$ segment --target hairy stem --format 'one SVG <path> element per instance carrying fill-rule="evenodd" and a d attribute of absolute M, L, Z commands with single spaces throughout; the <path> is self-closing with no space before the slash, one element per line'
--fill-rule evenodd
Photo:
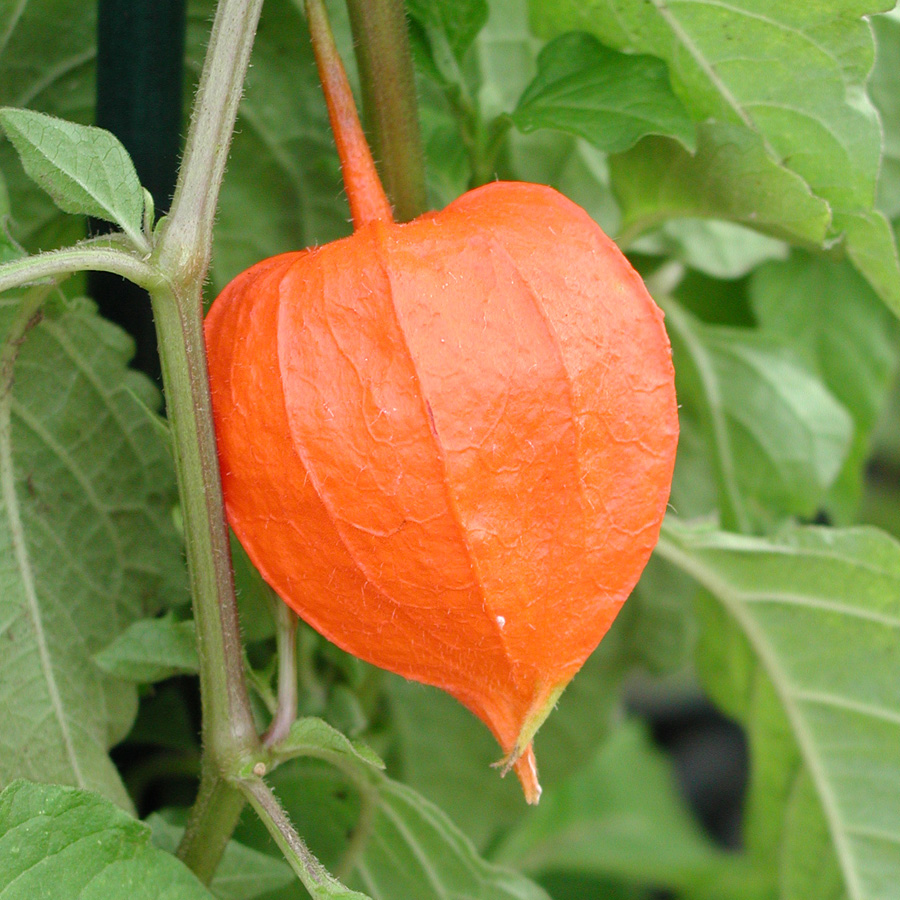
<path fill-rule="evenodd" d="M 119 275 L 147 288 L 156 278 L 155 270 L 129 252 L 115 247 L 94 245 L 85 243 L 70 248 L 50 251 L 33 256 L 25 257 L 0 265 L 0 292 L 49 279 L 63 278 L 79 271 L 103 271 Z"/>
<path fill-rule="evenodd" d="M 164 225 L 156 256 L 163 271 L 177 273 L 180 277 L 202 284 L 210 261 L 213 225 L 219 189 L 223 176 L 250 55 L 263 0 L 220 0 L 198 89 L 182 163 L 170 213 Z"/>
<path fill-rule="evenodd" d="M 188 562 L 198 640 L 204 747 L 223 766 L 229 766 L 236 758 L 255 751 L 257 739 L 244 680 L 241 642 L 211 409 L 198 285 L 191 296 L 178 295 L 165 286 L 150 290 L 159 341 L 163 381 L 174 443 L 176 468 L 185 527 Z"/>
<path fill-rule="evenodd" d="M 245 778 L 240 783 L 241 789 L 258 814 L 289 864 L 313 898 L 340 898 L 366 900 L 363 895 L 348 889 L 330 874 L 309 849 L 296 831 L 277 798 L 261 778 Z"/>
<path fill-rule="evenodd" d="M 203 763 L 200 787 L 177 854 L 202 882 L 208 884 L 211 880 L 237 824 L 246 801 L 242 793 L 222 777 L 207 761 Z"/>
<path fill-rule="evenodd" d="M 194 614 L 198 637 L 204 754 L 200 796 L 193 809 L 179 854 L 202 877 L 211 878 L 236 822 L 244 799 L 225 780 L 260 749 L 243 673 L 242 651 L 211 407 L 202 319 L 202 290 L 211 254 L 213 218 L 262 0 L 221 0 L 217 9 L 170 216 L 162 225 L 151 261 L 165 277 L 163 281 L 150 287 L 165 391 L 174 444 L 176 469 L 184 521 Z"/>
<path fill-rule="evenodd" d="M 413 65 L 403 0 L 347 0 L 362 89 L 364 111 L 379 169 L 398 221 L 410 221 L 427 209 L 424 160 L 419 124 Z"/>

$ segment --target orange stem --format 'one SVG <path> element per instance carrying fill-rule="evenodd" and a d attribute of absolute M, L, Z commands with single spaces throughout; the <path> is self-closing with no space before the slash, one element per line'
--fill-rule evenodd
<path fill-rule="evenodd" d="M 379 177 L 359 119 L 353 95 L 343 65 L 336 47 L 324 6 L 321 0 L 306 0 L 306 12 L 319 74 L 328 109 L 330 122 L 341 163 L 342 174 L 355 231 L 375 221 L 393 222 L 393 213 Z"/>

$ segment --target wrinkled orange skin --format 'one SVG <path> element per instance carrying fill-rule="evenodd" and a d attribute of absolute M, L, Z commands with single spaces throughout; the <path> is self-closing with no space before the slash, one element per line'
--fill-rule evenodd
<path fill-rule="evenodd" d="M 278 594 L 303 618 L 338 646 L 376 665 L 447 690 L 486 723 L 519 773 L 530 799 L 537 799 L 530 733 L 609 628 L 655 546 L 669 495 L 678 428 L 669 345 L 659 310 L 626 259 L 585 212 L 549 187 L 518 183 L 494 183 L 467 193 L 444 210 L 405 224 L 371 222 L 343 241 L 262 261 L 228 284 L 205 321 L 212 393 L 228 519 L 253 561 Z"/>

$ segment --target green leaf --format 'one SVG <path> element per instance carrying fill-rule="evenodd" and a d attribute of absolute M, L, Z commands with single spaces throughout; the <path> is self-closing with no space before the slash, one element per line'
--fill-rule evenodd
<path fill-rule="evenodd" d="M 747 842 L 772 871 L 774 895 L 786 898 L 845 896 L 852 900 L 885 900 L 900 881 L 900 783 L 896 777 L 900 739 L 900 544 L 874 529 L 794 529 L 767 540 L 691 528 L 667 519 L 657 551 L 702 584 L 716 601 L 701 668 L 713 697 L 746 723 L 750 736 L 753 764 Z"/>
<path fill-rule="evenodd" d="M 286 863 L 269 855 L 245 846 L 233 840 L 226 845 L 223 856 L 210 885 L 211 893 L 221 900 L 252 900 L 257 897 L 281 889 L 294 882 L 295 876 Z M 155 813 L 146 818 L 146 823 L 152 830 L 152 840 L 157 847 L 168 853 L 175 854 L 184 831 L 182 827 L 170 823 L 161 814 Z"/>
<path fill-rule="evenodd" d="M 95 663 L 106 672 L 123 680 L 138 683 L 153 683 L 181 674 L 196 674 L 199 670 L 199 660 L 196 647 L 196 633 L 193 620 L 177 621 L 170 613 L 161 618 L 144 619 L 133 623 L 105 648 L 94 656 Z"/>
<path fill-rule="evenodd" d="M 406 0 L 406 8 L 409 16 L 423 28 L 433 48 L 438 51 L 444 46 L 449 49 L 458 60 L 462 58 L 485 23 L 488 16 L 488 5 L 486 0 Z"/>
<path fill-rule="evenodd" d="M 297 829 L 318 859 L 350 887 L 366 893 L 375 900 L 444 900 L 449 897 L 465 900 L 549 900 L 544 892 L 526 877 L 482 859 L 466 836 L 441 811 L 410 788 L 393 781 L 371 768 L 364 780 L 350 781 L 343 772 L 318 759 L 300 758 L 278 768 L 269 779 Z M 276 853 L 260 821 L 245 821 L 239 826 L 238 837 L 243 843 Z M 286 891 L 278 895 L 278 900 L 303 896 L 296 892 Z"/>
<path fill-rule="evenodd" d="M 13 240 L 9 232 L 10 213 L 9 198 L 5 179 L 0 172 L 0 264 L 17 259 L 24 255 L 23 251 Z"/>
<path fill-rule="evenodd" d="M 638 584 L 613 626 L 624 630 L 623 640 L 629 652 L 629 662 L 642 668 L 657 676 L 686 670 L 695 639 L 696 628 L 693 613 L 693 597 L 696 592 L 694 582 L 655 555 L 650 558 Z M 586 706 L 579 718 L 588 719 L 591 714 Z M 580 764 L 580 758 L 576 758 L 575 763 Z M 571 774 L 571 767 L 565 774 Z"/>
<path fill-rule="evenodd" d="M 32 900 L 39 897 L 51 897 L 55 900 L 211 900 L 212 895 L 182 862 L 153 846 L 149 828 L 119 810 L 108 801 L 90 792 L 52 785 L 40 785 L 19 780 L 7 787 L 0 796 L 0 899 L 5 900 Z"/>
<path fill-rule="evenodd" d="M 853 446 L 840 476 L 828 500 L 827 507 L 840 524 L 853 522 L 862 492 L 864 468 L 869 455 L 871 433 L 886 401 L 899 359 L 896 323 L 872 289 L 847 262 L 837 262 L 795 251 L 787 262 L 767 264 L 756 271 L 750 281 L 750 296 L 754 311 L 764 331 L 789 343 L 809 369 L 819 375 L 829 390 L 851 414 L 855 423 Z"/>
<path fill-rule="evenodd" d="M 282 761 L 298 756 L 312 756 L 336 762 L 348 761 L 355 765 L 361 764 L 381 770 L 385 768 L 384 763 L 377 754 L 365 745 L 352 741 L 323 720 L 315 717 L 305 717 L 296 720 L 291 726 L 287 736 L 271 749 L 278 760 Z"/>
<path fill-rule="evenodd" d="M 299 5 L 288 0 L 267 0 L 257 34 L 217 213 L 212 271 L 213 286 L 217 291 L 241 271 L 265 257 L 337 239 L 349 234 L 348 214 L 342 191 L 338 158 L 333 145 L 306 24 Z M 213 0 L 203 0 L 190 4 L 187 41 L 187 65 L 198 74 L 209 38 L 209 26 L 215 7 Z"/>
<path fill-rule="evenodd" d="M 657 297 L 665 311 L 673 349 L 678 397 L 688 414 L 695 416 L 703 428 L 708 463 L 716 478 L 719 508 L 724 522 L 743 531 L 749 530 L 757 523 L 788 514 L 811 517 L 843 467 L 854 429 L 849 415 L 814 375 L 804 369 L 788 346 L 775 338 L 746 329 L 704 325 L 672 300 Z"/>
<path fill-rule="evenodd" d="M 109 132 L 92 126 L 81 125 L 29 110 L 6 108 L 0 111 L 0 123 L 19 154 L 26 173 L 44 189 L 64 212 L 93 216 L 116 224 L 128 235 L 136 246 L 146 249 L 147 243 L 142 230 L 144 203 L 143 191 L 131 158 L 119 140 Z"/>
<path fill-rule="evenodd" d="M 539 806 L 501 841 L 491 858 L 535 876 L 551 872 L 575 873 L 680 892 L 690 892 L 690 896 L 748 898 L 761 895 L 760 885 L 750 866 L 719 850 L 705 835 L 681 798 L 670 763 L 651 743 L 642 726 L 628 722 L 617 729 L 602 743 L 590 765 L 543 795 Z"/>
<path fill-rule="evenodd" d="M 900 259 L 890 224 L 879 210 L 869 210 L 845 215 L 836 220 L 844 229 L 847 255 L 857 269 L 867 280 L 895 316 L 900 317 Z"/>
<path fill-rule="evenodd" d="M 743 277 L 767 260 L 786 258 L 790 249 L 782 242 L 737 224 L 711 219 L 676 219 L 667 221 L 658 229 L 632 242 L 628 249 L 632 252 L 663 256 L 683 262 L 686 266 L 717 279 L 735 279 Z"/>
<path fill-rule="evenodd" d="M 24 3 L 0 4 L 0 32 L 3 36 L 3 50 L 0 54 L 0 106 L 25 107 L 40 110 L 66 120 L 88 124 L 93 121 L 95 100 L 94 65 L 96 57 L 97 4 L 71 0 L 55 0 L 51 3 L 30 1 Z M 13 213 L 12 230 L 15 238 L 31 251 L 44 250 L 73 243 L 83 237 L 84 223 L 79 219 L 62 214 L 48 196 L 38 189 L 21 168 L 15 151 L 9 142 L 2 140 L 0 144 L 0 167 L 7 179 Z"/>
<path fill-rule="evenodd" d="M 719 218 L 745 225 L 786 240 L 818 246 L 825 241 L 831 219 L 828 203 L 813 195 L 803 179 L 770 159 L 761 138 L 749 130 L 736 126 L 703 124 L 698 127 L 697 153 L 691 156 L 677 141 L 649 136 L 631 150 L 610 160 L 613 189 L 621 205 L 623 219 L 620 241 L 627 244 L 636 236 L 668 219 L 691 217 Z"/>
<path fill-rule="evenodd" d="M 483 121 L 487 122 L 514 109 L 519 97 L 537 73 L 536 61 L 541 42 L 535 37 L 531 28 L 526 3 L 522 0 L 490 0 L 488 21 L 478 35 L 473 47 L 474 51 L 478 85 L 477 100 Z"/>
<path fill-rule="evenodd" d="M 440 807 L 479 849 L 484 849 L 499 831 L 513 823 L 523 814 L 521 789 L 514 777 L 501 779 L 492 765 L 499 757 L 498 744 L 482 723 L 450 696 L 440 690 L 392 676 L 387 683 L 394 743 L 403 781 Z"/>
<path fill-rule="evenodd" d="M 136 714 L 136 688 L 106 674 L 91 659 L 133 621 L 147 617 L 166 602 L 181 602 L 185 594 L 182 548 L 170 516 L 176 490 L 170 457 L 157 432 L 137 403 L 135 394 L 158 405 L 159 395 L 148 380 L 125 367 L 134 347 L 122 331 L 99 317 L 87 301 L 44 306 L 43 318 L 29 313 L 19 300 L 0 298 L 0 352 L 9 364 L 0 394 L 0 711 L 0 784 L 18 777 L 65 783 L 96 790 L 127 807 L 130 803 L 106 750 L 125 736 Z"/>
<path fill-rule="evenodd" d="M 872 17 L 871 22 L 876 39 L 876 61 L 869 83 L 869 94 L 880 115 L 884 131 L 884 155 L 878 189 L 878 206 L 889 219 L 896 219 L 900 214 L 900 10 L 895 9 L 887 14 Z"/>
<path fill-rule="evenodd" d="M 849 256 L 894 312 L 900 314 L 900 271 L 895 248 L 884 240 L 884 228 L 873 220 L 876 183 L 881 162 L 882 138 L 878 116 L 864 88 L 875 57 L 871 29 L 864 16 L 890 9 L 894 0 L 833 0 L 827 3 L 765 3 L 762 8 L 756 0 L 677 2 L 614 3 L 610 0 L 586 5 L 578 0 L 530 0 L 537 28 L 548 37 L 576 27 L 594 33 L 602 42 L 619 50 L 656 55 L 668 63 L 673 87 L 695 121 L 711 121 L 755 135 L 768 160 L 796 173 L 835 213 L 833 235 L 844 234 Z"/>
<path fill-rule="evenodd" d="M 590 34 L 575 32 L 557 37 L 541 50 L 537 60 L 538 74 L 526 89 L 511 117 L 518 128 L 526 132 L 547 128 L 565 131 L 584 138 L 606 152 L 622 152 L 648 134 L 673 137 L 691 151 L 695 146 L 695 131 L 692 121 L 669 85 L 666 66 L 661 60 L 645 55 L 625 55 L 605 47 Z"/>
<path fill-rule="evenodd" d="M 488 900 L 548 900 L 545 893 L 535 884 L 516 872 L 486 862 L 478 856 L 470 842 L 441 811 L 408 787 L 383 778 L 379 784 L 372 836 L 354 870 L 354 878 L 374 900 L 392 900 L 398 896 L 408 900 L 429 900 L 448 896 Z"/>

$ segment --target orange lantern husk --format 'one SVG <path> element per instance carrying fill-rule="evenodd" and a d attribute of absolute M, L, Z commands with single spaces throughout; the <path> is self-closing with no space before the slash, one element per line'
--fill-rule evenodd
<path fill-rule="evenodd" d="M 210 378 L 228 520 L 263 577 L 301 617 L 340 647 L 368 662 L 449 692 L 487 724 L 503 750 L 505 768 L 514 767 L 530 803 L 540 794 L 531 740 L 564 688 L 602 638 L 637 581 L 658 538 L 670 488 L 678 430 L 672 363 L 662 315 L 622 253 L 583 210 L 546 185 L 496 182 L 468 192 L 443 210 L 403 224 L 393 223 L 346 86 L 317 49 L 356 227 L 350 238 L 265 260 L 233 279 L 215 302 L 206 320 Z"/>

